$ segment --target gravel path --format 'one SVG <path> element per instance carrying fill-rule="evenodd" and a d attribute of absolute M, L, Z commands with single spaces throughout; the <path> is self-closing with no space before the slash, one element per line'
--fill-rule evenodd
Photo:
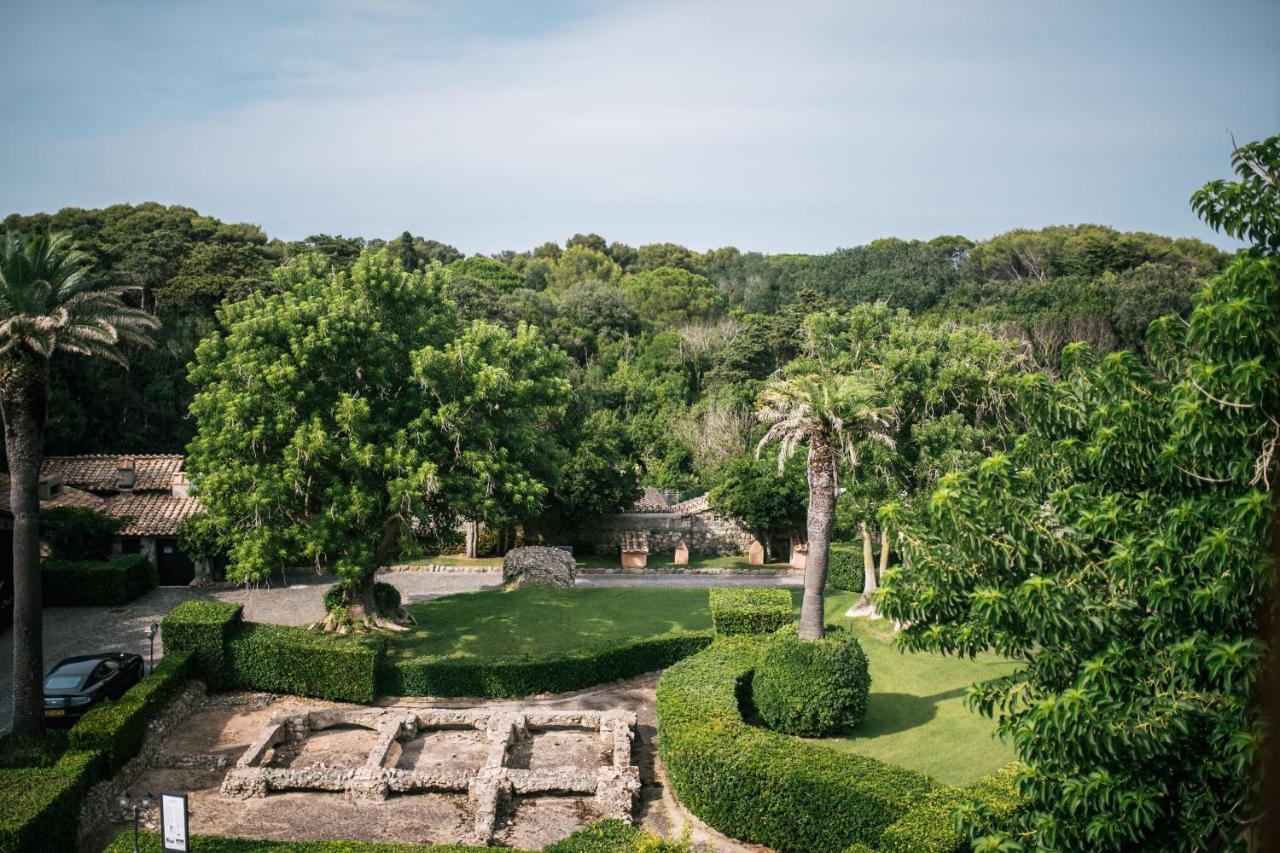
<path fill-rule="evenodd" d="M 244 618 L 249 621 L 302 626 L 323 618 L 323 592 L 337 580 L 332 576 L 298 574 L 288 578 L 289 583 L 251 589 L 207 590 L 178 587 L 154 589 L 128 605 L 117 607 L 45 608 L 44 613 L 44 659 L 46 672 L 64 658 L 79 654 L 122 651 L 148 655 L 149 644 L 143 633 L 149 624 L 159 621 L 178 604 L 189 599 L 212 599 L 244 603 Z M 489 571 L 439 572 L 396 571 L 380 574 L 379 579 L 397 586 L 406 604 L 453 594 L 501 586 L 500 570 Z M 580 575 L 578 587 L 637 587 L 800 586 L 801 577 L 754 577 L 738 575 L 703 575 L 655 573 L 643 575 Z M 9 697 L 12 692 L 12 631 L 6 631 L 0 639 L 0 734 L 9 730 L 11 716 Z M 155 644 L 156 660 L 163 656 L 162 641 L 157 637 Z"/>

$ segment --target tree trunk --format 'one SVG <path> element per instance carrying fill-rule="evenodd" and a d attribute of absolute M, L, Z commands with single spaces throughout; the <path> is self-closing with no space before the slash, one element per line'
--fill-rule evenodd
<path fill-rule="evenodd" d="M 866 598 L 877 590 L 877 580 L 873 549 L 872 535 L 866 523 L 862 522 L 860 526 L 863 542 L 864 574 L 864 586 L 862 596 Z"/>
<path fill-rule="evenodd" d="M 465 527 L 465 557 L 475 559 L 478 555 L 479 523 L 475 521 L 467 521 Z"/>
<path fill-rule="evenodd" d="M 836 457 L 828 437 L 815 434 L 811 439 L 808 457 L 807 472 L 809 488 L 809 502 L 807 519 L 808 549 L 804 579 L 804 589 L 798 634 L 802 639 L 816 640 L 824 635 L 824 591 L 827 578 L 829 545 L 834 525 L 836 490 Z"/>
<path fill-rule="evenodd" d="M 889 564 L 890 546 L 890 539 L 887 528 L 882 528 L 880 535 L 881 545 L 880 543 L 879 566 L 879 576 L 882 578 L 887 570 Z"/>
<path fill-rule="evenodd" d="M 42 601 L 40 566 L 39 487 L 43 431 L 47 391 L 43 377 L 38 372 L 20 367 L 6 375 L 0 383 L 0 409 L 3 415 L 6 447 L 10 474 L 10 503 L 13 516 L 13 574 L 14 578 L 12 732 L 21 735 L 39 735 L 44 729 L 42 678 L 43 674 Z"/>

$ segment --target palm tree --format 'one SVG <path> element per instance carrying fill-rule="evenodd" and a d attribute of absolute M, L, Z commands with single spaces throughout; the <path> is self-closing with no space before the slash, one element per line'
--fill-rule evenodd
<path fill-rule="evenodd" d="M 804 592 L 798 634 L 803 639 L 820 639 L 823 635 L 823 607 L 828 565 L 828 553 L 833 529 L 841 458 L 848 458 L 851 469 L 857 469 L 857 443 L 871 439 L 894 446 L 888 431 L 892 422 L 889 410 L 877 404 L 879 397 L 873 384 L 858 376 L 807 375 L 772 381 L 760 394 L 756 416 L 770 427 L 757 447 L 757 456 L 765 445 L 776 442 L 780 445 L 778 459 L 780 471 L 799 446 L 808 444 L 807 475 L 810 490 L 807 520 L 808 550 L 804 579 Z"/>
<path fill-rule="evenodd" d="M 60 350 L 127 364 L 119 343 L 151 344 L 150 332 L 160 325 L 153 316 L 125 305 L 121 300 L 123 288 L 103 288 L 86 276 L 89 256 L 75 249 L 68 234 L 21 235 L 9 231 L 0 241 L 0 405 L 10 477 L 10 501 L 13 518 L 14 608 L 13 633 L 13 733 L 38 734 L 43 728 L 41 589 L 38 487 L 48 398 L 49 360 Z"/>

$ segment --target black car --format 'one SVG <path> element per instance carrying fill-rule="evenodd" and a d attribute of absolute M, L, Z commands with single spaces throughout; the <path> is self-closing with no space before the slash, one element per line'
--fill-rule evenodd
<path fill-rule="evenodd" d="M 143 657 L 130 653 L 106 653 L 67 658 L 55 666 L 46 677 L 44 683 L 44 711 L 46 722 L 53 725 L 74 723 L 92 706 L 106 699 L 117 699 L 143 677 Z"/>

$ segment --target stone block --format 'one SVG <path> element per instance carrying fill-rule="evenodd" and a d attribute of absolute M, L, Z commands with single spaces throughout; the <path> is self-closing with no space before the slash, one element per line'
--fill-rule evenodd
<path fill-rule="evenodd" d="M 503 562 L 503 584 L 538 584 L 564 588 L 572 588 L 576 578 L 576 562 L 572 556 L 559 548 L 539 546 L 529 546 L 510 550 L 505 556 Z"/>

